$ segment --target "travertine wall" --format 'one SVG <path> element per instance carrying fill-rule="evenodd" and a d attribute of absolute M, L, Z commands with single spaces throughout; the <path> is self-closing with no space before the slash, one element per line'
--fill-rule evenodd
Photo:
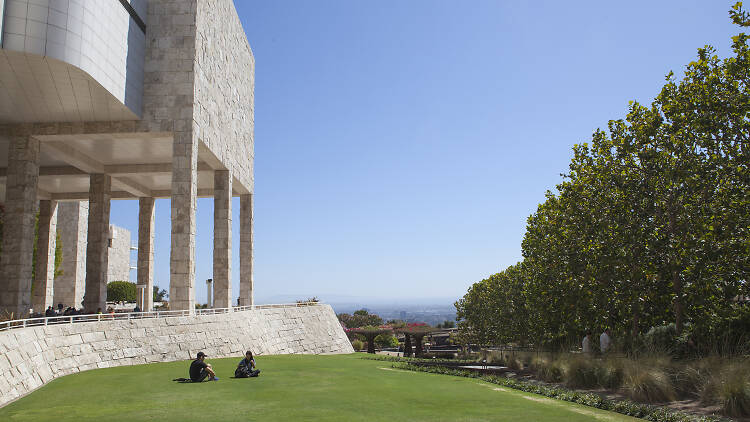
<path fill-rule="evenodd" d="M 107 282 L 118 281 L 130 281 L 131 235 L 130 231 L 114 225 L 110 225 L 110 236 L 111 242 L 108 249 L 108 267 Z"/>
<path fill-rule="evenodd" d="M 201 349 L 213 358 L 240 356 L 248 349 L 257 354 L 293 354 L 353 353 L 353 349 L 329 304 L 312 306 L 253 310 L 226 314 L 123 321 L 108 321 L 53 325 L 11 330 L 0 333 L 0 407 L 30 392 L 57 377 L 92 369 L 157 362 L 185 360 L 195 356 Z"/>
<path fill-rule="evenodd" d="M 195 86 L 193 118 L 193 132 L 231 172 L 233 177 L 239 180 L 249 192 L 253 193 L 254 131 L 254 57 L 232 0 L 198 0 L 197 5 L 195 47 Z"/>
<path fill-rule="evenodd" d="M 62 245 L 62 274 L 56 277 L 54 281 L 54 306 L 61 303 L 66 307 L 81 308 L 85 286 L 87 234 L 88 226 L 88 200 L 78 202 L 63 202 L 58 204 L 58 228 Z"/>

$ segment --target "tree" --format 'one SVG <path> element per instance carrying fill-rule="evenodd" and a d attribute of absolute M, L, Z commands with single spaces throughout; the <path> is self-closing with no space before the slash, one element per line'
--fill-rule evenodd
<path fill-rule="evenodd" d="M 383 324 L 382 318 L 375 314 L 371 314 L 365 309 L 355 311 L 352 315 L 344 313 L 338 315 L 338 319 L 348 328 L 356 328 L 368 326 L 379 326 Z"/>
<path fill-rule="evenodd" d="M 114 281 L 107 284 L 107 300 L 117 302 L 135 302 L 136 298 L 136 284 L 126 281 Z"/>
<path fill-rule="evenodd" d="M 629 333 L 632 339 L 648 327 L 674 322 L 678 334 L 689 324 L 695 329 L 718 320 L 735 318 L 737 298 L 748 295 L 750 270 L 750 125 L 750 51 L 747 34 L 742 33 L 733 38 L 733 57 L 719 59 L 710 45 L 698 50 L 698 59 L 688 64 L 683 78 L 678 81 L 670 71 L 664 86 L 649 107 L 632 101 L 625 118 L 608 122 L 607 130 L 595 130 L 590 143 L 575 145 L 568 173 L 528 220 L 522 247 L 524 261 L 473 285 L 456 306 L 462 339 L 473 342 L 531 342 L 550 345 L 577 342 L 583 330 L 610 327 L 620 336 Z M 750 26 L 750 17 L 738 2 L 729 13 L 734 22 L 744 27 Z"/>
<path fill-rule="evenodd" d="M 156 302 L 161 302 L 167 299 L 169 295 L 168 296 L 168 292 L 164 289 L 160 290 L 158 286 L 154 285 L 153 288 L 153 301 Z"/>

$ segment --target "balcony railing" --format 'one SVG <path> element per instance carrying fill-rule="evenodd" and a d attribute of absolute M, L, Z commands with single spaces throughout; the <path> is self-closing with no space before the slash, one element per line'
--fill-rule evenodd
<path fill-rule="evenodd" d="M 314 306 L 320 306 L 321 304 L 314 302 L 303 302 L 299 303 L 279 304 L 268 304 L 245 306 L 240 306 L 228 308 L 214 308 L 187 310 L 176 310 L 118 313 L 111 313 L 76 315 L 31 318 L 5 321 L 0 322 L 0 331 L 4 331 L 12 329 L 41 326 L 90 322 L 111 321 L 124 321 L 144 319 L 163 318 L 189 316 L 197 316 L 221 314 L 261 309 L 284 308 L 292 308 Z"/>

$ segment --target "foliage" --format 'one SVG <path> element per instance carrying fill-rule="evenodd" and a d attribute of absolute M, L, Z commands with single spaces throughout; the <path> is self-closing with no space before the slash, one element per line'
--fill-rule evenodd
<path fill-rule="evenodd" d="M 555 386 L 548 386 L 512 378 L 483 375 L 475 372 L 438 366 L 423 366 L 406 363 L 394 363 L 392 367 L 400 369 L 472 378 L 499 385 L 560 400 L 567 401 L 657 422 L 708 422 L 723 421 L 724 419 L 713 416 L 697 416 L 661 407 L 657 407 L 625 400 L 612 400 L 603 398 L 597 394 L 578 392 Z"/>
<path fill-rule="evenodd" d="M 354 311 L 353 315 L 342 313 L 337 315 L 340 322 L 341 322 L 348 328 L 357 328 L 367 326 L 379 326 L 383 324 L 382 318 L 375 314 L 371 314 L 365 309 Z"/>
<path fill-rule="evenodd" d="M 364 347 L 364 342 L 358 339 L 356 339 L 352 341 L 352 345 L 355 351 L 361 351 Z"/>
<path fill-rule="evenodd" d="M 446 329 L 455 328 L 456 324 L 455 325 L 455 321 L 449 320 L 447 320 L 442 323 L 437 324 L 435 327 L 436 328 L 441 329 L 439 328 Z"/>
<path fill-rule="evenodd" d="M 374 340 L 375 344 L 381 348 L 389 348 L 398 347 L 399 345 L 398 339 L 394 335 L 390 333 L 384 333 L 376 336 Z"/>
<path fill-rule="evenodd" d="M 62 249 L 63 247 L 59 230 L 57 230 L 55 235 L 56 237 L 56 241 L 54 255 L 54 269 L 53 278 L 63 274 L 62 265 Z M 35 217 L 34 242 L 32 256 L 32 290 L 33 292 L 33 287 L 36 277 L 36 273 L 37 251 L 39 231 L 39 213 L 37 213 Z M 0 244 L 2 244 L 2 231 L 0 227 Z M 0 215 L 0 219 L 2 219 L 2 215 Z"/>
<path fill-rule="evenodd" d="M 156 302 L 161 302 L 165 301 L 168 297 L 168 292 L 164 289 L 159 289 L 159 287 L 155 285 L 153 287 L 153 301 Z"/>
<path fill-rule="evenodd" d="M 320 300 L 315 296 L 305 299 L 301 299 L 296 301 L 297 304 L 314 304 L 319 302 Z"/>
<path fill-rule="evenodd" d="M 687 65 L 683 79 L 677 80 L 672 72 L 667 75 L 665 84 L 650 106 L 631 101 L 626 118 L 608 122 L 607 130 L 595 130 L 589 143 L 575 145 L 569 170 L 554 192 L 546 192 L 546 199 L 528 219 L 522 246 L 523 261 L 473 285 L 456 306 L 462 338 L 471 343 L 515 343 L 560 348 L 579 343 L 586 328 L 599 332 L 609 326 L 621 344 L 634 343 L 639 334 L 653 327 L 674 324 L 675 339 L 686 331 L 719 333 L 711 324 L 734 319 L 742 312 L 736 302 L 750 294 L 750 199 L 750 50 L 745 33 L 733 37 L 731 58 L 719 59 L 710 45 L 698 50 L 697 59 Z M 748 16 L 738 4 L 730 14 L 733 20 L 747 27 Z M 709 336 L 696 336 L 694 341 L 708 342 Z M 697 351 L 706 349 L 706 344 L 697 344 Z"/>
<path fill-rule="evenodd" d="M 135 302 L 137 289 L 135 284 L 127 281 L 114 281 L 107 284 L 107 300 L 115 302 Z"/>
<path fill-rule="evenodd" d="M 640 402 L 653 403 L 667 402 L 675 399 L 675 393 L 672 385 L 667 375 L 662 369 L 656 368 L 646 368 L 639 366 L 633 366 L 626 374 L 623 380 L 623 391 L 632 399 Z"/>

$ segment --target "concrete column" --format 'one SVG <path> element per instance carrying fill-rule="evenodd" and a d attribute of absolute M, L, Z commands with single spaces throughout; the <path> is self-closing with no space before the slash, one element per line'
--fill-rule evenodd
<path fill-rule="evenodd" d="M 108 263 L 110 231 L 109 223 L 110 215 L 111 185 L 111 176 L 104 174 L 91 174 L 90 179 L 88 228 L 86 262 L 86 281 L 84 301 L 84 309 L 88 312 L 96 312 L 99 307 L 104 312 L 106 308 Z"/>
<path fill-rule="evenodd" d="M 58 204 L 58 226 L 62 248 L 62 274 L 54 279 L 54 304 L 62 303 L 66 307 L 70 306 L 77 309 L 81 309 L 85 287 L 86 259 L 89 204 L 87 200 L 78 202 L 62 202 Z"/>
<path fill-rule="evenodd" d="M 153 308 L 153 289 L 154 255 L 154 227 L 155 223 L 154 212 L 155 198 L 139 198 L 139 220 L 138 243 L 137 268 L 137 284 L 145 287 L 142 307 L 142 311 L 151 311 Z"/>
<path fill-rule="evenodd" d="M 39 141 L 29 136 L 24 137 L 12 137 L 9 144 L 4 222 L 3 226 L 2 255 L 0 259 L 0 310 L 14 313 L 14 317 L 26 316 L 31 306 L 31 291 L 35 222 L 37 206 L 37 192 L 39 172 L 39 157 L 40 145 Z"/>
<path fill-rule="evenodd" d="M 246 194 L 240 196 L 240 246 L 239 250 L 240 268 L 240 285 L 239 304 L 242 306 L 249 306 L 254 305 L 253 282 L 253 194 Z"/>
<path fill-rule="evenodd" d="M 32 306 L 35 310 L 40 312 L 51 306 L 55 307 L 53 292 L 56 242 L 57 232 L 57 202 L 49 200 L 41 200 L 39 206 L 37 249 L 35 271 L 35 277 L 32 294 Z"/>
<path fill-rule="evenodd" d="M 213 264 L 213 285 L 214 296 L 213 303 L 215 308 L 230 308 L 232 305 L 231 278 L 232 227 L 232 178 L 229 171 L 214 171 L 214 241 Z"/>
<path fill-rule="evenodd" d="M 175 310 L 188 310 L 194 313 L 195 305 L 195 244 L 196 222 L 197 172 L 198 142 L 193 137 L 191 132 L 177 132 L 174 136 L 173 146 L 172 173 L 171 218 L 170 283 L 170 309 Z"/>

